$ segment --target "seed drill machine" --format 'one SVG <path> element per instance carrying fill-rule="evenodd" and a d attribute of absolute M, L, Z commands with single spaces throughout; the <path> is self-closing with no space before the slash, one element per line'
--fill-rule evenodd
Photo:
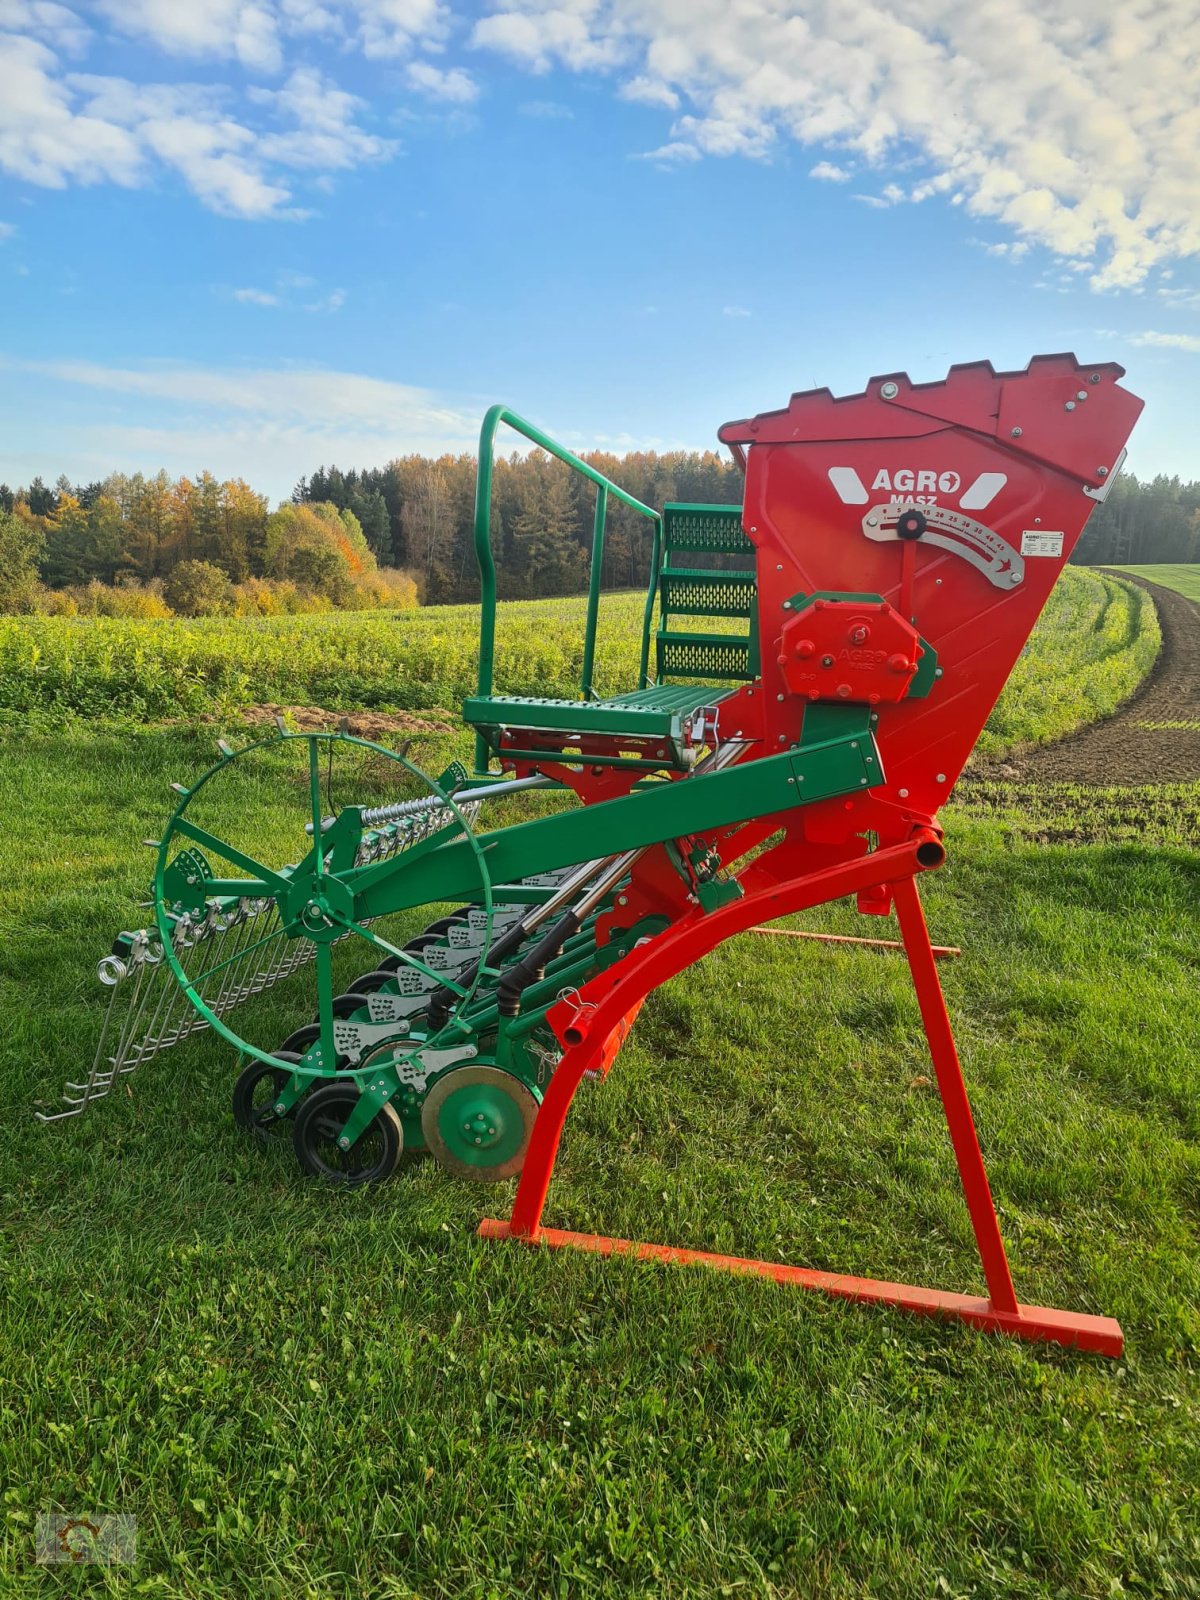
<path fill-rule="evenodd" d="M 206 1027 L 239 1052 L 234 1120 L 257 1137 L 289 1136 L 304 1171 L 348 1187 L 386 1178 L 405 1151 L 424 1150 L 460 1178 L 519 1180 L 510 1217 L 481 1224 L 484 1237 L 705 1264 L 946 1316 L 1017 1336 L 1119 1353 L 1122 1333 L 1113 1320 L 1017 1302 L 919 898 L 918 881 L 947 855 L 937 818 L 1094 505 L 1113 482 L 1142 402 L 1119 385 L 1122 369 L 1049 354 L 1012 373 L 973 363 L 926 384 L 895 373 L 846 398 L 818 389 L 719 430 L 744 475 L 744 503 L 644 505 L 513 412 L 494 406 L 481 431 L 474 537 L 483 586 L 478 688 L 462 709 L 475 735 L 475 762 L 427 779 L 400 753 L 342 732 L 276 733 L 235 750 L 222 741 L 216 766 L 178 793 L 155 850 L 151 922 L 120 937 L 98 974 L 114 990 L 96 1060 L 59 1115 L 75 1114 L 157 1053 Z M 740 932 L 841 897 L 898 920 L 988 1290 L 979 1297 L 553 1229 L 541 1221 L 564 1123 L 581 1080 L 605 1078 L 647 995 Z M 495 680 L 496 577 L 491 548 L 494 440 L 505 424 L 595 484 L 594 541 L 579 694 L 570 699 L 509 694 Z M 601 698 L 593 685 L 606 524 L 614 501 L 649 520 L 652 551 L 636 684 Z M 297 818 L 280 866 L 281 813 L 294 804 Z M 289 999 L 302 970 L 314 994 L 308 1008 Z M 523 816 L 485 827 L 515 802 Z"/>

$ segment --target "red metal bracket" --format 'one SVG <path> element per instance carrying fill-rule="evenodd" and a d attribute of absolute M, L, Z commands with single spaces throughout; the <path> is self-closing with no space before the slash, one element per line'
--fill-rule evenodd
<path fill-rule="evenodd" d="M 627 973 L 619 966 L 602 974 L 550 1017 L 566 1047 L 540 1107 L 510 1220 L 484 1219 L 479 1236 L 682 1264 L 699 1265 L 814 1289 L 842 1297 L 952 1318 L 986 1330 L 1118 1356 L 1124 1347 L 1121 1328 L 1114 1319 L 1019 1303 L 1015 1292 L 916 884 L 916 874 L 942 863 L 940 843 L 929 833 L 907 843 L 746 896 L 706 916 L 684 919 L 645 947 L 644 959 Z M 987 1299 L 925 1288 L 641 1242 L 543 1228 L 541 1221 L 566 1116 L 582 1077 L 611 1065 L 614 1038 L 623 1022 L 652 989 L 701 958 L 723 940 L 756 924 L 847 895 L 880 882 L 890 883 L 963 1190 L 988 1290 Z"/>

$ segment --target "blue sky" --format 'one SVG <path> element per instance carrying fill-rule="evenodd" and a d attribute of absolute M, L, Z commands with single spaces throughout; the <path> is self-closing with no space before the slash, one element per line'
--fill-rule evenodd
<path fill-rule="evenodd" d="M 1200 377 L 1200 9 L 1193 0 L 984 0 L 970 8 L 949 0 L 575 0 L 458 7 L 435 0 L 0 0 L 0 480 L 98 477 L 112 469 L 240 475 L 277 499 L 316 464 L 377 465 L 407 450 L 471 449 L 483 408 L 500 398 L 577 447 L 705 447 L 725 419 L 784 404 L 791 390 L 822 383 L 846 393 L 885 370 L 933 379 L 955 360 L 1022 366 L 1031 354 L 1071 348 L 1084 360 L 1120 360 L 1148 405 L 1130 451 L 1134 471 L 1200 477 L 1196 390 Z"/>

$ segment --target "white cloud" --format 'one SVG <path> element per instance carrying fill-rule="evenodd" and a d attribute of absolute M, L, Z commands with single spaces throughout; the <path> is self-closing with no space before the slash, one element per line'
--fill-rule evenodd
<path fill-rule="evenodd" d="M 1170 309 L 1187 309 L 1200 308 L 1200 291 L 1195 291 L 1184 288 L 1158 286 L 1156 293 Z M 1164 273 L 1163 277 L 1170 276 Z"/>
<path fill-rule="evenodd" d="M 546 72 L 556 59 L 574 70 L 606 69 L 620 63 L 626 53 L 619 29 L 611 33 L 607 25 L 588 26 L 599 21 L 599 0 L 577 0 L 573 7 L 530 5 L 527 10 L 500 11 L 477 22 L 470 40 L 475 46 L 497 50 L 536 72 Z"/>
<path fill-rule="evenodd" d="M 432 99 L 461 104 L 473 102 L 479 95 L 478 86 L 470 74 L 462 68 L 441 69 L 425 61 L 409 63 L 406 73 L 409 86 Z"/>
<path fill-rule="evenodd" d="M 417 41 L 439 42 L 447 32 L 450 14 L 440 0 L 331 0 L 325 5 L 316 0 L 94 0 L 97 9 L 125 34 L 148 41 L 172 55 L 190 59 L 234 59 L 249 68 L 275 73 L 284 67 L 287 41 L 295 35 L 328 35 L 372 58 L 389 58 L 407 53 Z"/>
<path fill-rule="evenodd" d="M 137 141 L 125 130 L 104 119 L 73 112 L 69 91 L 54 75 L 58 60 L 48 48 L 32 38 L 0 35 L 0 58 L 4 60 L 3 93 L 0 97 L 0 167 L 19 178 L 47 187 L 62 188 L 72 181 L 86 184 L 107 181 L 129 186 L 141 181 L 145 159 Z"/>
<path fill-rule="evenodd" d="M 18 230 L 16 225 L 8 222 L 0 222 L 0 241 L 6 240 L 15 236 Z"/>
<path fill-rule="evenodd" d="M 1200 6 L 1190 0 L 1034 0 L 989 0 L 967 7 L 950 0 L 839 0 L 839 4 L 781 4 L 773 0 L 617 0 L 504 0 L 505 8 L 477 23 L 471 39 L 534 71 L 623 69 L 687 98 L 697 111 L 673 124 L 671 141 L 706 154 L 769 157 L 783 140 L 844 149 L 880 171 L 910 165 L 915 150 L 929 174 L 901 198 L 921 201 L 937 193 L 1053 252 L 1091 264 L 1094 288 L 1135 288 L 1156 265 L 1200 251 L 1200 104 Z"/>
<path fill-rule="evenodd" d="M 306 67 L 295 70 L 280 91 L 252 89 L 249 96 L 257 103 L 270 106 L 281 119 L 295 123 L 294 129 L 260 137 L 257 148 L 260 159 L 291 167 L 325 171 L 343 169 L 385 158 L 394 152 L 396 144 L 364 131 L 354 121 L 355 114 L 365 105 L 359 98 L 340 89 L 316 69 Z"/>
<path fill-rule="evenodd" d="M 305 310 L 310 313 L 332 313 L 340 310 L 346 302 L 347 294 L 344 289 L 338 288 L 315 301 L 305 304 Z"/>
<path fill-rule="evenodd" d="M 736 318 L 749 318 L 752 314 L 749 310 L 743 307 L 735 305 L 728 305 L 723 308 L 723 315 L 727 317 Z"/>
<path fill-rule="evenodd" d="M 969 238 L 966 242 L 976 248 L 980 249 L 986 254 L 995 258 L 1007 259 L 1011 261 L 1019 261 L 1027 255 L 1031 247 L 1028 241 L 987 241 L 976 238 Z M 1073 267 L 1084 271 L 1088 270 L 1086 263 L 1069 263 Z"/>
<path fill-rule="evenodd" d="M 66 7 L 49 0 L 0 0 L 0 30 L 32 34 L 70 53 L 79 53 L 85 50 L 91 37 L 90 30 L 77 15 Z"/>
<path fill-rule="evenodd" d="M 623 84 L 619 91 L 620 97 L 628 101 L 675 110 L 680 105 L 680 97 L 670 86 L 660 80 L 640 74 Z"/>
<path fill-rule="evenodd" d="M 355 39 L 367 57 L 384 59 L 401 55 L 409 51 L 416 41 L 440 42 L 449 31 L 450 15 L 440 0 L 344 0 L 339 9 L 349 13 Z"/>
<path fill-rule="evenodd" d="M 285 496 L 299 476 L 321 460 L 380 466 L 401 451 L 437 454 L 474 449 L 478 431 L 478 407 L 463 408 L 430 390 L 353 373 L 302 366 L 278 369 L 194 366 L 167 362 L 119 368 L 69 361 L 25 362 L 0 360 L 0 365 L 72 390 L 104 395 L 103 422 L 72 430 L 72 445 L 80 466 L 66 458 L 57 469 L 79 477 L 95 476 L 95 469 L 196 471 L 206 466 L 223 477 L 240 475 L 266 491 Z M 7 456 L 29 454 L 8 429 Z"/>
<path fill-rule="evenodd" d="M 244 66 L 269 71 L 278 70 L 282 63 L 278 13 L 273 5 L 256 0 L 96 0 L 96 8 L 123 32 L 135 37 L 148 39 L 168 53 L 185 58 L 212 57 L 237 59 Z"/>
<path fill-rule="evenodd" d="M 1130 336 L 1130 342 L 1137 346 L 1175 349 L 1200 354 L 1200 336 L 1184 334 L 1147 331 Z"/>
<path fill-rule="evenodd" d="M 5 59 L 5 89 L 0 99 L 0 168 L 28 182 L 59 189 L 71 183 L 114 182 L 131 188 L 149 182 L 157 168 L 173 169 L 209 209 L 242 218 L 293 217 L 305 214 L 296 206 L 286 169 L 328 172 L 387 158 L 397 147 L 360 127 L 354 118 L 362 103 L 309 68 L 297 69 L 279 90 L 251 89 L 251 103 L 267 107 L 276 126 L 258 129 L 230 115 L 223 87 L 191 84 L 136 84 L 126 79 L 60 71 L 58 58 L 40 41 L 10 35 L 0 43 Z"/>
<path fill-rule="evenodd" d="M 550 120 L 574 120 L 574 112 L 567 106 L 550 100 L 533 100 L 520 103 L 518 110 L 521 115 L 532 118 Z"/>
<path fill-rule="evenodd" d="M 255 305 L 263 307 L 275 307 L 279 305 L 279 297 L 275 294 L 250 287 L 244 288 L 235 288 L 232 292 L 234 299 L 242 303 Z"/>
<path fill-rule="evenodd" d="M 826 161 L 820 161 L 809 170 L 809 176 L 820 181 L 832 182 L 840 184 L 849 181 L 852 176 L 851 169 Z"/>
<path fill-rule="evenodd" d="M 680 141 L 665 144 L 655 149 L 637 154 L 637 159 L 651 160 L 663 165 L 686 164 L 701 160 L 701 152 L 693 145 Z"/>

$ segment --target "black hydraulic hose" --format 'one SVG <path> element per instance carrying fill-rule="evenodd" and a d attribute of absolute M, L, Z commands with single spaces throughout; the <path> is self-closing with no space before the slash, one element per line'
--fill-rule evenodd
<path fill-rule="evenodd" d="M 427 1009 L 428 1026 L 431 1032 L 444 1026 L 448 1020 L 456 998 L 456 991 L 442 985 L 431 991 Z M 486 959 L 489 963 L 504 959 L 518 948 L 528 934 L 523 921 L 517 923 L 498 938 L 486 952 Z M 484 958 L 477 958 L 458 974 L 455 981 L 459 988 L 470 988 L 478 976 Z"/>
<path fill-rule="evenodd" d="M 579 910 L 572 909 L 567 911 L 527 953 L 522 959 L 504 972 L 497 987 L 498 1013 L 503 1017 L 517 1017 L 520 1013 L 522 992 L 543 976 L 546 965 L 558 954 L 567 940 L 579 932 L 583 919 Z"/>

